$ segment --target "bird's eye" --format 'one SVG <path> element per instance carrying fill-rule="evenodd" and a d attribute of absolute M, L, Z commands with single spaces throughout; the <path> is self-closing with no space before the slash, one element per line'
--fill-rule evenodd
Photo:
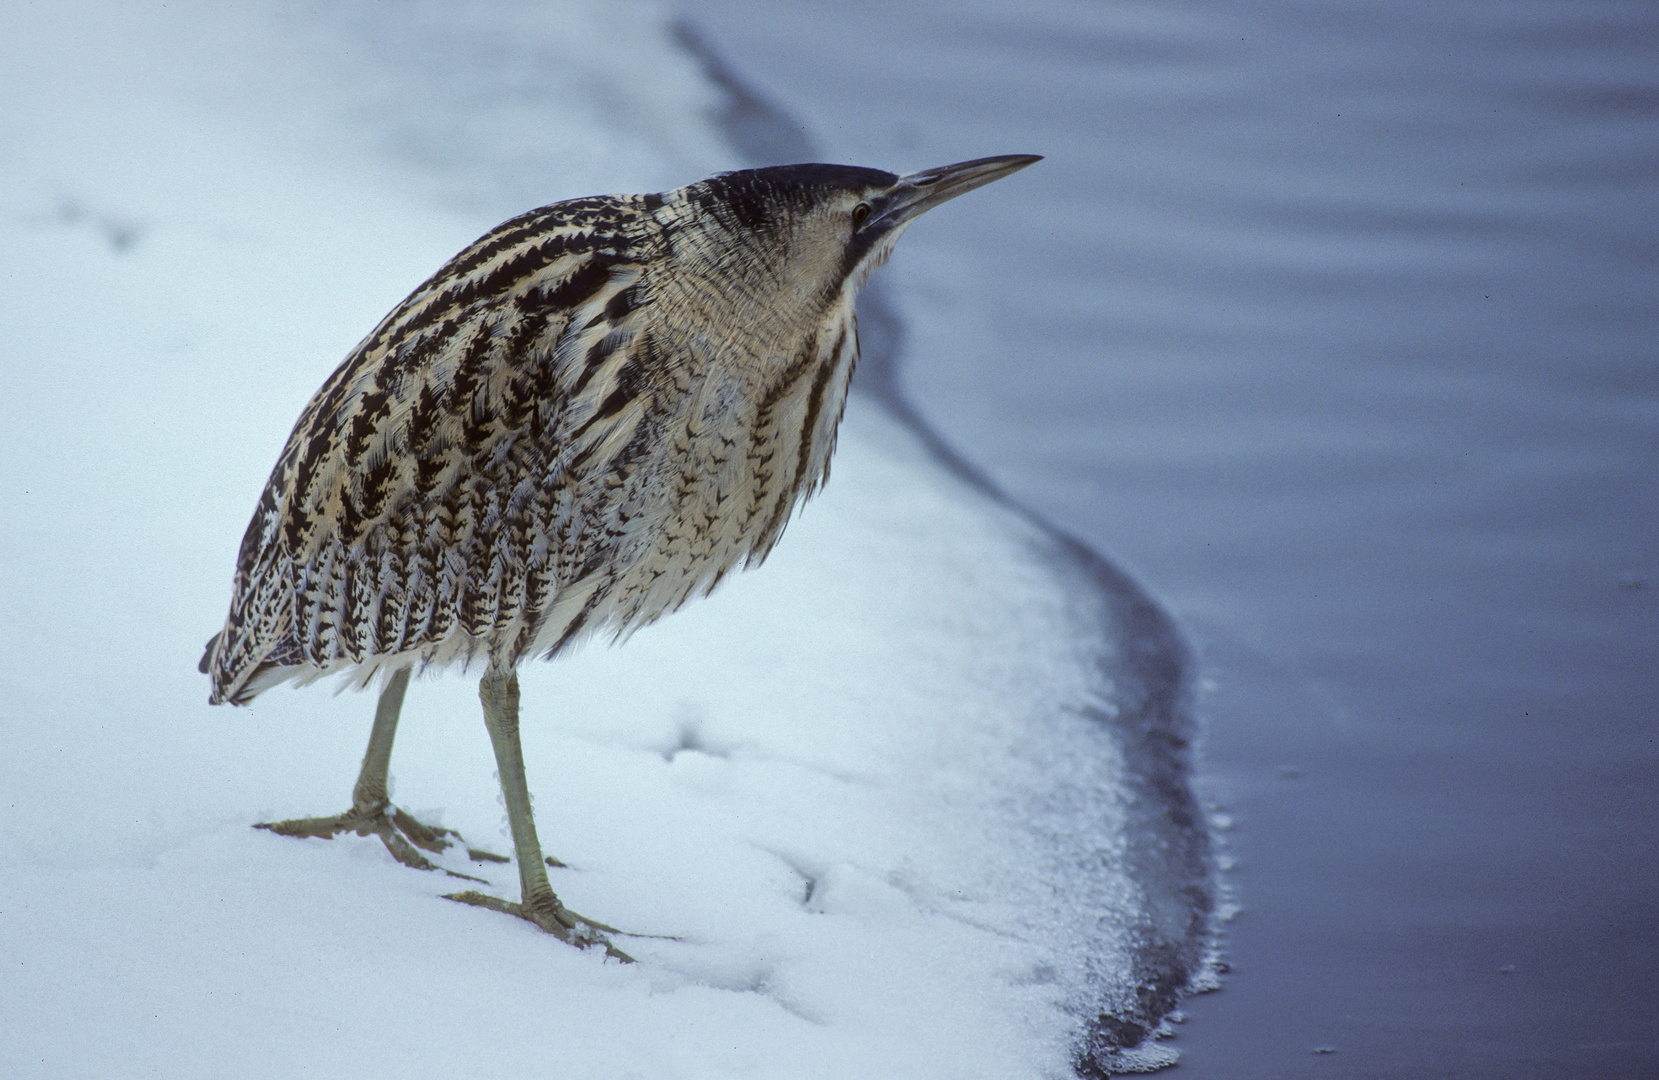
<path fill-rule="evenodd" d="M 869 203 L 861 202 L 854 207 L 851 214 L 852 224 L 854 230 L 860 229 L 873 211 Z"/>

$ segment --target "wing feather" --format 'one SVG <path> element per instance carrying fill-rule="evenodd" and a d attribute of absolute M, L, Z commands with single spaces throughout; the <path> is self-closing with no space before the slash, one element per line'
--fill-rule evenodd
<path fill-rule="evenodd" d="M 641 276 L 615 229 L 619 200 L 578 200 L 525 214 L 491 231 L 456 256 L 398 306 L 344 360 L 305 407 L 272 472 L 241 544 L 228 620 L 203 659 L 213 678 L 212 700 L 241 703 L 282 677 L 310 677 L 377 658 L 412 655 L 441 663 L 444 643 L 460 634 L 472 640 L 458 646 L 468 656 L 515 622 L 544 623 L 561 584 L 559 543 L 537 531 L 558 517 L 557 496 L 572 455 L 561 450 L 560 436 L 572 427 L 564 388 L 577 381 L 595 330 L 605 326 L 605 310 Z M 272 678 L 272 667 L 293 670 Z"/>

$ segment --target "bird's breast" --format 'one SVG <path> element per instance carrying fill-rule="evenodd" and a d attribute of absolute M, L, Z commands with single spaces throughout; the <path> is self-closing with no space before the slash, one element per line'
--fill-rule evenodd
<path fill-rule="evenodd" d="M 857 351 L 856 328 L 850 316 L 830 320 L 777 358 L 699 350 L 696 342 L 685 342 L 685 387 L 677 400 L 654 403 L 654 423 L 662 425 L 657 454 L 630 479 L 634 497 L 623 501 L 640 510 L 630 524 L 629 556 L 614 560 L 613 567 L 625 567 L 612 588 L 611 619 L 622 631 L 641 625 L 712 589 L 734 566 L 759 564 L 775 545 L 794 509 L 824 480 Z"/>

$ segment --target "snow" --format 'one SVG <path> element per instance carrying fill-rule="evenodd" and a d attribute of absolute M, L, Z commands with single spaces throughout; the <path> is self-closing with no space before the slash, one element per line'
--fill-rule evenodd
<path fill-rule="evenodd" d="M 1160 909 L 1181 880 L 1135 854 L 1158 845 L 1132 746 L 1111 728 L 1142 690 L 1110 681 L 1125 627 L 1042 529 L 939 464 L 912 432 L 871 401 L 854 401 L 827 493 L 808 506 L 767 564 L 626 643 L 523 669 L 525 757 L 556 890 L 573 909 L 629 931 L 630 966 L 571 949 L 514 919 L 443 901 L 455 879 L 398 866 L 373 839 L 298 842 L 249 829 L 251 822 L 344 809 L 373 710 L 368 696 L 277 689 L 246 710 L 210 709 L 195 659 L 223 617 L 234 550 L 266 471 L 304 400 L 363 331 L 446 256 L 509 212 L 578 193 L 660 189 L 739 164 L 710 117 L 718 96 L 657 7 L 413 6 L 393 20 L 366 3 L 303 19 L 263 7 L 32 6 L 0 44 L 4 366 L 0 636 L 0 867 L 0 1072 L 23 1076 L 1045 1077 L 1067 1075 L 1083 1023 L 1135 995 L 1148 930 L 1193 917 Z M 398 804 L 484 848 L 511 850 L 472 680 L 449 675 L 413 683 L 391 766 Z M 513 868 L 447 860 L 512 898 Z M 1156 1065 L 1173 1055 L 1150 1043 L 1135 1061 Z M 651 78 L 621 78 L 625 55 Z"/>

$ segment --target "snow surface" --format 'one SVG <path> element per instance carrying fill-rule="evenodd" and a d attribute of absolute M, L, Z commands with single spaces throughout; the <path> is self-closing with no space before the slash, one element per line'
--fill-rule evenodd
<path fill-rule="evenodd" d="M 1194 917 L 1167 908 L 1180 883 L 1139 854 L 1159 846 L 1133 747 L 1111 725 L 1145 690 L 1110 682 L 1124 625 L 1039 528 L 940 465 L 911 431 L 867 401 L 852 406 L 828 491 L 806 509 L 765 567 L 618 647 L 523 669 L 525 754 L 556 890 L 575 910 L 629 930 L 630 967 L 573 950 L 514 920 L 440 900 L 456 881 L 398 866 L 373 839 L 297 842 L 249 829 L 250 822 L 344 809 L 373 710 L 370 697 L 278 689 L 247 710 L 210 709 L 195 658 L 224 615 L 234 549 L 270 463 L 304 401 L 367 327 L 448 255 L 510 211 L 605 190 L 657 190 L 740 164 L 712 119 L 719 95 L 657 7 L 412 6 L 393 23 L 377 5 L 345 5 L 303 20 L 264 8 L 66 4 L 15 11 L 0 49 L 4 357 L 0 669 L 0 1073 L 21 1076 L 1039 1077 L 1068 1075 L 1084 1022 L 1136 998 L 1148 937 Z M 399 804 L 483 847 L 511 850 L 472 680 L 446 676 L 412 685 L 391 767 Z M 513 896 L 513 868 L 450 862 Z M 422 63 L 431 52 L 472 57 L 470 66 Z M 1170 1061 L 1161 1044 L 1130 1063 Z"/>

